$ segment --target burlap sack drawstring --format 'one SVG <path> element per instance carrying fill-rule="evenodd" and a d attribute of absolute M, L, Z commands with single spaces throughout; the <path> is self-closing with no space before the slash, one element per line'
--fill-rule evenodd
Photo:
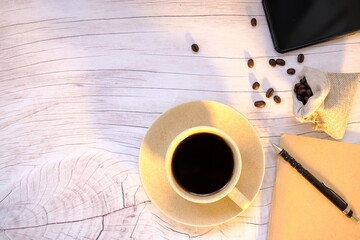
<path fill-rule="evenodd" d="M 324 131 L 330 136 L 335 139 L 339 139 L 343 138 L 351 109 L 358 82 L 360 79 L 360 73 L 329 73 L 308 67 L 304 67 L 302 71 L 295 77 L 295 82 L 294 84 L 299 82 L 301 78 L 305 77 L 309 86 L 312 90 L 313 94 L 309 99 L 305 105 L 296 98 L 296 95 L 293 91 L 293 111 L 297 120 L 301 122 L 310 122 L 314 123 L 314 129 Z"/>

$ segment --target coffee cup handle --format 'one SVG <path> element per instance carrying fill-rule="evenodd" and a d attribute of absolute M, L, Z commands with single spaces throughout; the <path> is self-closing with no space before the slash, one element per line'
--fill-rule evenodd
<path fill-rule="evenodd" d="M 248 208 L 251 203 L 251 201 L 241 192 L 235 187 L 228 195 L 233 202 L 237 204 L 240 208 L 244 210 Z"/>

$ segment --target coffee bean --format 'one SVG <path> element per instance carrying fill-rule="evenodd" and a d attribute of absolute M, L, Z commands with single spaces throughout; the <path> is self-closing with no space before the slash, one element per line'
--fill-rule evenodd
<path fill-rule="evenodd" d="M 294 93 L 297 94 L 298 92 L 298 87 L 294 87 Z"/>
<path fill-rule="evenodd" d="M 306 78 L 304 77 L 300 79 L 300 83 L 296 83 L 294 87 L 294 91 L 296 95 L 296 98 L 304 104 L 302 105 L 306 105 L 306 104 L 311 96 L 313 96 L 313 93 L 310 87 L 307 82 Z"/>
<path fill-rule="evenodd" d="M 307 89 L 303 88 L 300 89 L 300 87 L 297 92 L 298 95 L 306 95 L 307 91 Z"/>
<path fill-rule="evenodd" d="M 274 92 L 274 89 L 273 88 L 269 88 L 266 93 L 266 97 L 269 98 L 271 98 Z"/>
<path fill-rule="evenodd" d="M 257 24 L 257 22 L 256 18 L 252 18 L 251 20 L 251 24 L 254 28 Z"/>
<path fill-rule="evenodd" d="M 266 102 L 264 101 L 256 101 L 254 104 L 255 107 L 262 108 L 266 106 Z"/>
<path fill-rule="evenodd" d="M 260 84 L 258 82 L 254 82 L 252 86 L 253 90 L 256 90 L 260 88 Z"/>
<path fill-rule="evenodd" d="M 311 97 L 312 95 L 313 97 L 313 93 L 311 89 L 309 88 L 305 90 L 307 91 L 306 92 L 307 96 Z"/>
<path fill-rule="evenodd" d="M 297 60 L 300 64 L 301 63 L 304 61 L 304 54 L 299 54 L 297 58 Z"/>
<path fill-rule="evenodd" d="M 297 90 L 297 94 L 304 95 L 302 94 L 306 94 L 306 88 L 304 84 L 300 84 Z"/>
<path fill-rule="evenodd" d="M 298 94 L 296 96 L 299 101 L 303 102 L 304 100 L 302 96 Z"/>
<path fill-rule="evenodd" d="M 276 66 L 276 62 L 275 59 L 271 59 L 270 58 L 269 63 L 272 67 L 275 67 Z"/>
<path fill-rule="evenodd" d="M 305 89 L 306 91 L 306 88 L 304 84 L 300 84 L 298 89 L 300 90 Z"/>
<path fill-rule="evenodd" d="M 194 43 L 194 44 L 191 45 L 191 47 L 194 52 L 198 52 L 199 50 L 199 46 L 198 45 Z"/>
<path fill-rule="evenodd" d="M 251 58 L 250 58 L 247 63 L 249 68 L 253 68 L 254 66 L 254 60 Z"/>
<path fill-rule="evenodd" d="M 280 103 L 281 102 L 281 98 L 278 96 L 276 94 L 273 98 L 276 103 Z"/>
<path fill-rule="evenodd" d="M 282 66 L 284 66 L 286 62 L 284 61 L 286 60 L 280 59 L 276 59 L 276 64 Z"/>
<path fill-rule="evenodd" d="M 296 74 L 294 73 L 296 72 L 294 68 L 289 68 L 288 70 L 287 68 L 287 73 L 290 75 Z"/>
<path fill-rule="evenodd" d="M 300 85 L 300 83 L 296 83 L 294 87 L 294 91 L 296 94 Z"/>

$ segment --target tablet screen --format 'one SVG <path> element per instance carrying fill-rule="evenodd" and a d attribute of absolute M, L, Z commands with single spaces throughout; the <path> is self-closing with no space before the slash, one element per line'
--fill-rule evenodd
<path fill-rule="evenodd" d="M 326 40 L 332 38 L 360 30 L 360 0 L 263 0 L 265 10 L 274 42 L 276 47 L 280 50 L 286 51 Z"/>

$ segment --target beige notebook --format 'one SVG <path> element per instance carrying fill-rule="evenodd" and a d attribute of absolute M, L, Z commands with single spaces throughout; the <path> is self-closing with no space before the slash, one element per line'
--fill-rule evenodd
<path fill-rule="evenodd" d="M 360 224 L 352 219 L 347 217 L 300 174 L 287 162 L 279 157 L 277 167 L 277 172 L 273 195 L 268 234 L 268 240 L 331 240 L 360 239 Z M 311 173 L 321 181 L 334 190 L 346 201 L 351 205 L 356 215 L 360 218 L 360 145 L 289 135 L 281 135 L 280 145 Z"/>

